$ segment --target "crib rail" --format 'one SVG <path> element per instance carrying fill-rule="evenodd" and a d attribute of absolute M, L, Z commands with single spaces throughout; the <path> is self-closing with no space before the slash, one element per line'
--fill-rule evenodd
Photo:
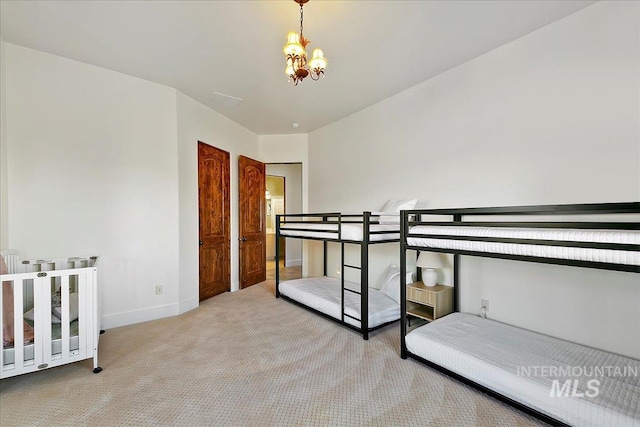
<path fill-rule="evenodd" d="M 3 288 L 7 284 L 13 288 L 13 345 L 4 345 L 5 337 L 4 324 L 0 334 L 3 339 L 3 347 L 0 353 L 0 379 L 94 357 L 94 368 L 97 368 L 97 349 L 99 330 L 97 306 L 97 257 L 77 257 L 46 260 L 30 260 L 21 264 L 23 272 L 4 275 L 0 276 Z M 24 323 L 31 323 L 34 331 L 34 340 L 25 342 Z M 29 299 L 32 294 L 32 302 L 29 312 L 25 312 L 25 301 Z M 0 307 L 4 307 L 4 296 L 0 296 Z"/>
<path fill-rule="evenodd" d="M 19 271 L 20 260 L 19 259 L 19 251 L 15 250 L 4 250 L 0 251 L 0 255 L 4 258 L 7 268 L 8 273 L 15 273 Z"/>
<path fill-rule="evenodd" d="M 54 258 L 52 259 L 39 259 L 23 260 L 21 263 L 23 267 L 22 272 L 51 271 L 55 270 L 74 269 L 80 268 L 93 267 L 97 264 L 98 256 L 86 256 L 84 257 Z"/>

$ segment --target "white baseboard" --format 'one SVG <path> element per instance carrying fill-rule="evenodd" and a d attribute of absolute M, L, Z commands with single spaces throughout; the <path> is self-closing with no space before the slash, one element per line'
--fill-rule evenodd
<path fill-rule="evenodd" d="M 182 314 L 199 307 L 199 298 L 193 298 L 188 300 L 180 302 L 179 305 L 178 310 L 179 314 Z"/>
<path fill-rule="evenodd" d="M 106 315 L 102 315 L 102 328 L 107 329 L 134 324 L 174 316 L 179 314 L 179 304 L 177 303 L 170 304 L 142 309 Z"/>
<path fill-rule="evenodd" d="M 302 261 L 301 259 L 297 259 L 295 260 L 285 260 L 285 267 L 301 266 L 302 265 Z M 275 261 L 275 257 L 270 258 L 268 257 L 267 256 L 267 260 L 271 261 Z"/>

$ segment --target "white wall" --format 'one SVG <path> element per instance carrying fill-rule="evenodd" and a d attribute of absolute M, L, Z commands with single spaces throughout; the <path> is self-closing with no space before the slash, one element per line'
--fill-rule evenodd
<path fill-rule="evenodd" d="M 184 312 L 198 305 L 199 253 L 198 207 L 197 144 L 200 141 L 230 153 L 231 173 L 230 178 L 231 200 L 231 291 L 239 290 L 238 202 L 238 155 L 244 155 L 255 159 L 259 159 L 258 136 L 218 113 L 177 91 L 179 185 L 180 206 L 180 311 Z"/>
<path fill-rule="evenodd" d="M 4 249 L 8 248 L 8 209 L 7 154 L 7 131 L 6 116 L 5 63 L 5 50 L 6 48 L 4 39 L 0 36 L 0 248 Z"/>
<path fill-rule="evenodd" d="M 272 163 L 266 165 L 266 171 L 267 175 L 280 176 L 285 178 L 285 213 L 299 213 L 303 212 L 302 203 L 302 163 L 290 164 L 276 164 Z M 302 239 L 291 239 L 287 238 L 286 241 L 285 267 L 298 266 L 302 265 Z"/>
<path fill-rule="evenodd" d="M 302 198 L 303 209 L 307 210 L 308 204 L 308 172 L 309 168 L 308 145 L 308 134 L 290 134 L 286 135 L 262 135 L 258 137 L 260 162 L 269 163 L 302 163 L 302 186 L 303 200 Z"/>
<path fill-rule="evenodd" d="M 240 153 L 257 159 L 259 153 L 257 136 L 228 119 L 168 87 L 71 60 L 6 43 L 5 61 L 6 69 L 6 127 L 3 114 L 3 131 L 7 130 L 7 155 L 2 155 L 3 169 L 7 162 L 8 180 L 2 180 L 3 191 L 7 187 L 8 203 L 3 203 L 3 219 L 8 218 L 9 237 L 6 246 L 19 249 L 25 257 L 47 257 L 100 254 L 100 285 L 103 327 L 108 328 L 177 314 L 198 306 L 198 245 L 197 140 L 231 152 L 231 228 L 232 290 L 238 290 L 237 201 L 237 157 Z M 163 285 L 164 294 L 155 296 L 155 285 Z"/>
<path fill-rule="evenodd" d="M 51 257 L 97 255 L 101 256 L 100 289 L 104 327 L 109 327 L 177 313 L 178 287 L 178 169 L 176 159 L 176 110 L 174 89 L 78 62 L 14 45 L 6 44 L 6 83 L 9 198 L 9 246 L 21 250 L 24 257 Z M 156 284 L 165 286 L 163 295 L 153 295 Z"/>
<path fill-rule="evenodd" d="M 359 211 L 379 208 L 388 198 L 419 198 L 419 207 L 448 207 L 629 201 L 640 200 L 640 129 L 639 2 L 601 2 L 554 23 L 309 135 L 309 211 Z M 640 289 L 638 275 L 466 257 L 462 264 L 462 311 L 479 312 L 480 298 L 490 299 L 489 316 L 534 330 L 640 358 Z M 384 267 L 395 256 L 390 253 L 376 261 Z"/>

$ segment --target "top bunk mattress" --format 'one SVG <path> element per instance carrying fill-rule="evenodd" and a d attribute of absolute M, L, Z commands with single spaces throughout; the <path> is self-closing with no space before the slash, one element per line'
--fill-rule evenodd
<path fill-rule="evenodd" d="M 568 424 L 584 426 L 640 426 L 640 361 L 613 354 L 543 335 L 465 313 L 454 313 L 409 332 L 406 338 L 406 346 L 410 352 L 510 398 Z"/>
<path fill-rule="evenodd" d="M 409 228 L 409 234 L 429 235 L 429 237 L 414 236 L 406 238 L 408 245 L 418 247 L 493 253 L 586 261 L 640 266 L 640 231 L 621 231 L 582 229 L 509 228 L 509 227 L 437 226 L 417 225 Z M 469 240 L 448 239 L 447 236 L 454 236 L 480 238 L 500 238 L 540 240 L 566 242 L 582 242 L 639 245 L 635 251 L 628 250 L 606 249 L 530 244 Z"/>
<path fill-rule="evenodd" d="M 297 223 L 289 224 L 283 223 L 280 227 L 280 234 L 289 237 L 298 237 L 358 241 L 363 241 L 363 223 L 341 223 L 340 234 L 338 236 L 338 224 L 311 224 Z M 397 240 L 400 238 L 400 225 L 396 223 L 392 224 L 370 224 L 370 231 L 375 233 L 369 233 L 369 241 L 382 242 L 380 241 Z"/>
<path fill-rule="evenodd" d="M 318 277 L 316 278 L 306 278 L 286 281 L 279 284 L 280 293 L 304 305 L 315 309 L 336 319 L 341 320 L 341 297 L 342 289 L 340 280 L 332 277 Z M 393 299 L 373 288 L 369 288 L 369 319 L 368 326 L 371 328 L 400 319 L 400 306 Z M 357 319 L 361 319 L 361 306 L 360 295 L 346 291 L 344 296 L 345 302 L 345 313 Z M 345 287 L 359 292 L 360 285 L 345 280 Z M 344 322 L 360 328 L 360 321 L 344 316 Z"/>

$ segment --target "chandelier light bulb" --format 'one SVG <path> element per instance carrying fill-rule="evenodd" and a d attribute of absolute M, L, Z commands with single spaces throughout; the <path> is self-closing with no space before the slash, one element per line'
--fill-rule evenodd
<path fill-rule="evenodd" d="M 292 31 L 287 34 L 287 44 L 300 44 L 300 38 L 298 33 L 294 31 Z"/>
<path fill-rule="evenodd" d="M 287 38 L 287 44 L 284 46 L 283 51 L 286 56 L 300 56 L 306 53 L 304 48 L 300 42 L 300 37 L 298 33 L 292 31 L 288 33 Z"/>
<path fill-rule="evenodd" d="M 310 62 L 309 63 L 310 68 L 313 70 L 318 69 L 322 69 L 326 68 L 327 64 L 326 58 L 324 58 L 324 55 L 322 50 L 317 48 L 315 49 L 314 49 L 312 58 Z"/>

